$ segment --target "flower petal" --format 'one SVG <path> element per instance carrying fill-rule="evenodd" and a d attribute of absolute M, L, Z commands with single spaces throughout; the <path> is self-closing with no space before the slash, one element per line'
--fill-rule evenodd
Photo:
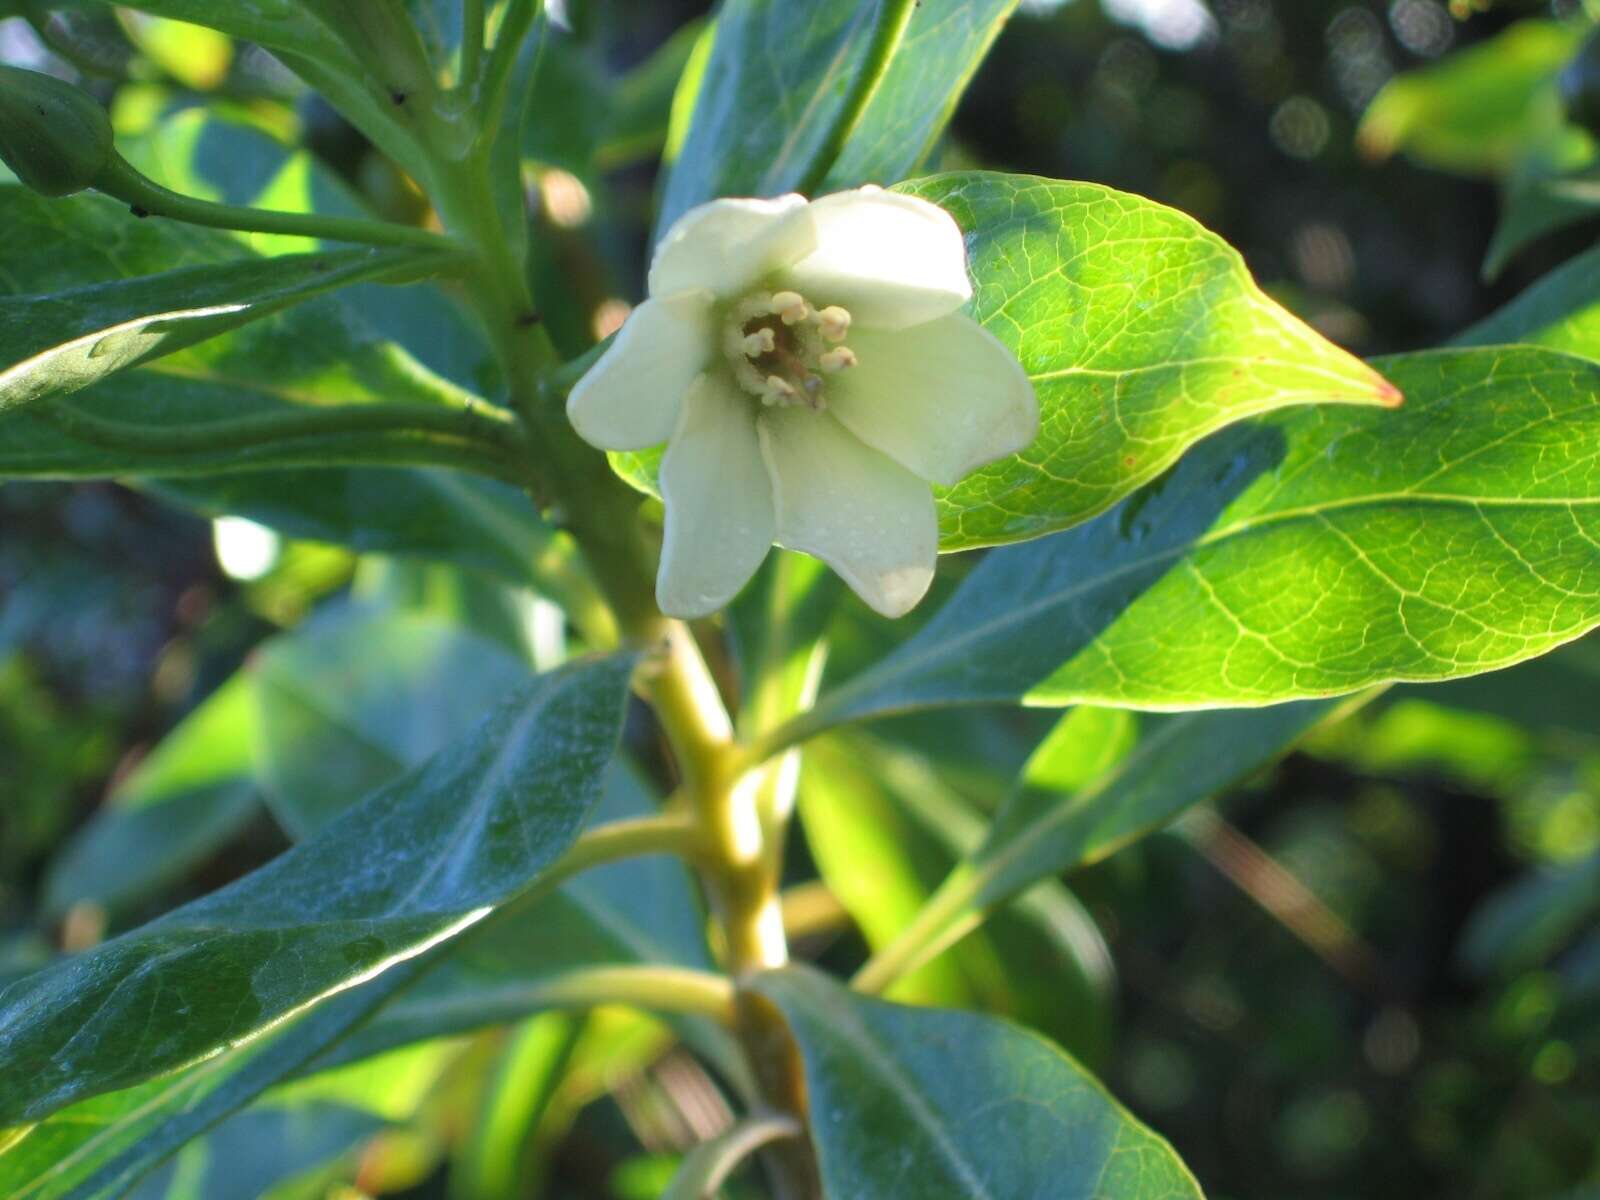
<path fill-rule="evenodd" d="M 1039 405 L 1025 370 L 1008 348 L 975 321 L 960 313 L 896 332 L 877 330 L 852 331 L 849 341 L 858 363 L 853 367 L 827 379 L 828 410 L 859 439 L 889 455 L 922 478 L 952 486 L 976 468 L 1025 448 L 1038 435 Z"/>
<path fill-rule="evenodd" d="M 657 604 L 666 615 L 689 618 L 707 615 L 726 605 L 758 569 L 775 537 L 773 489 L 758 441 L 754 403 L 719 372 L 707 372 L 690 389 L 661 466 L 659 480 L 666 509 L 665 539 L 657 583 Z"/>
<path fill-rule="evenodd" d="M 927 201 L 874 188 L 864 188 L 823 197 L 809 206 L 816 227 L 817 249 L 787 271 L 787 283 L 818 306 L 839 305 L 847 308 L 858 325 L 892 330 L 916 325 L 956 311 L 972 297 L 962 233 L 949 213 Z"/>
<path fill-rule="evenodd" d="M 818 242 L 806 199 L 796 193 L 772 199 L 717 199 L 688 211 L 669 229 L 656 248 L 649 275 L 649 290 L 652 297 L 689 289 L 708 289 L 722 299 L 731 299 L 767 275 L 812 253 Z"/>
<path fill-rule="evenodd" d="M 871 607 L 886 616 L 897 617 L 909 611 L 926 594 L 936 567 L 938 534 L 935 507 L 928 484 L 891 459 L 860 442 L 830 415 L 798 407 L 770 409 L 759 417 L 760 445 L 775 487 L 778 543 L 814 555 L 829 564 Z"/>
<path fill-rule="evenodd" d="M 698 290 L 649 299 L 633 310 L 604 354 L 570 393 L 567 403 L 568 418 L 581 436 L 592 445 L 609 450 L 634 450 L 656 445 L 668 439 L 677 423 L 684 392 L 711 361 L 715 351 L 715 322 L 710 291 Z"/>

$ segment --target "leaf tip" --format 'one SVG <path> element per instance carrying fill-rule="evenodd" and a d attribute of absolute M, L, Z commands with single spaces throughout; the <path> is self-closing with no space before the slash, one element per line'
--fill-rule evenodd
<path fill-rule="evenodd" d="M 1404 403 L 1405 399 L 1403 392 L 1391 382 L 1379 376 L 1377 380 L 1376 400 L 1379 406 L 1392 409 L 1401 407 Z"/>

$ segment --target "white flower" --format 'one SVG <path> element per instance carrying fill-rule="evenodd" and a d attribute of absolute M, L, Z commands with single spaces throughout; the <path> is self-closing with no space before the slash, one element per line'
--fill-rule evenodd
<path fill-rule="evenodd" d="M 1038 404 L 1026 375 L 1011 351 L 960 310 L 971 296 L 962 234 L 948 213 L 927 202 L 873 187 L 807 201 L 802 197 L 718 200 L 692 210 L 676 223 L 658 247 L 649 274 L 650 298 L 632 312 L 612 345 L 569 396 L 568 415 L 581 437 L 604 450 L 635 450 L 669 442 L 659 475 L 667 522 L 656 596 L 664 614 L 702 617 L 726 605 L 756 571 L 773 542 L 820 557 L 878 612 L 899 617 L 923 598 L 934 574 L 939 534 L 930 483 L 953 484 L 978 467 L 1024 448 L 1038 432 Z"/>

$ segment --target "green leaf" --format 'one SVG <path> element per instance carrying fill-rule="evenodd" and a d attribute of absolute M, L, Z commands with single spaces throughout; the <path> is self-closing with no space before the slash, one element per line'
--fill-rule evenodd
<path fill-rule="evenodd" d="M 527 666 L 492 643 L 428 617 L 349 608 L 324 614 L 308 626 L 274 640 L 258 655 L 254 669 L 261 712 L 260 771 L 275 810 L 294 834 L 302 838 L 334 818 L 362 794 L 398 778 L 526 678 Z M 529 909 L 462 937 L 448 960 L 343 1046 L 341 1060 L 364 1057 L 389 1047 L 519 1019 L 542 1006 L 539 985 L 569 968 L 608 962 L 655 962 L 710 970 L 701 912 L 683 864 L 667 856 L 651 856 L 587 870 Z M 658 803 L 634 772 L 617 763 L 606 774 L 594 821 L 627 820 L 657 811 Z"/>
<path fill-rule="evenodd" d="M 1364 115 L 1357 139 L 1366 153 L 1381 158 L 1400 150 L 1429 166 L 1466 174 L 1505 174 L 1527 155 L 1556 139 L 1581 136 L 1576 129 L 1565 128 L 1555 77 L 1578 49 L 1585 32 L 1584 24 L 1524 19 L 1494 37 L 1452 54 L 1438 63 L 1396 77 L 1377 95 Z"/>
<path fill-rule="evenodd" d="M 362 249 L 264 259 L 243 259 L 44 295 L 37 294 L 0 298 L 0 414 L 38 400 L 70 394 L 119 372 L 146 363 L 270 315 L 317 295 L 362 281 L 411 279 L 425 275 L 442 261 L 439 256 L 412 251 Z"/>
<path fill-rule="evenodd" d="M 1300 702 L 1255 710 L 1213 710 L 1167 715 L 1128 714 L 1081 707 L 1066 715 L 1024 768 L 1021 783 L 999 813 L 981 846 L 945 879 L 915 919 L 862 972 L 857 984 L 877 991 L 983 920 L 985 914 L 1038 883 L 1105 858 L 1280 756 L 1315 725 L 1365 704 L 1372 693 L 1349 700 Z"/>
<path fill-rule="evenodd" d="M 1588 858 L 1528 873 L 1489 895 L 1473 912 L 1459 946 L 1459 958 L 1475 975 L 1510 977 L 1541 966 L 1591 925 L 1600 910 L 1600 852 Z"/>
<path fill-rule="evenodd" d="M 593 153 L 592 166 L 602 170 L 615 170 L 659 153 L 667 142 L 673 98 L 693 54 L 708 30 L 706 21 L 695 18 L 682 26 L 647 59 L 615 82 L 610 89 Z"/>
<path fill-rule="evenodd" d="M 342 49 L 330 31 L 314 14 L 313 6 L 296 0 L 232 0 L 223 6 L 207 0 L 137 0 L 124 6 L 154 15 L 204 26 L 272 48 L 333 60 L 339 58 Z M 79 5 L 108 7 L 111 0 L 75 0 Z"/>
<path fill-rule="evenodd" d="M 1017 0 L 922 0 L 915 7 L 901 43 L 818 191 L 829 192 L 871 183 L 889 185 L 909 176 L 930 156 L 968 84 L 1017 6 Z"/>
<path fill-rule="evenodd" d="M 1532 347 L 1437 351 L 1387 360 L 1384 368 L 1413 399 L 1396 413 L 1331 405 L 1276 414 L 1207 441 L 1165 478 L 1080 530 L 990 554 L 928 625 L 887 658 L 822 698 L 814 709 L 770 740 L 781 745 L 845 721 L 931 706 L 985 702 L 1061 705 L 1083 702 L 1160 709 L 1258 705 L 1351 692 L 1382 682 L 1444 680 L 1505 667 L 1548 651 L 1600 624 L 1600 475 L 1591 449 L 1600 437 L 1600 364 Z"/>
<path fill-rule="evenodd" d="M 1147 200 L 1096 185 L 976 172 L 933 176 L 897 188 L 945 207 L 965 232 L 975 287 L 972 314 L 1017 354 L 1035 385 L 1041 408 L 1041 436 L 1023 453 L 983 468 L 950 489 L 937 489 L 943 551 L 1021 540 L 1071 526 L 1099 513 L 1169 467 L 1193 442 L 1235 421 L 1285 406 L 1328 402 L 1393 405 L 1400 395 L 1370 368 L 1326 341 L 1259 291 L 1237 251 L 1182 213 Z"/>
<path fill-rule="evenodd" d="M 1501 214 L 1485 256 L 1481 272 L 1486 280 L 1494 281 L 1509 263 L 1525 249 L 1541 239 L 1562 229 L 1600 219 L 1600 168 L 1593 167 L 1567 172 L 1539 165 L 1529 167 L 1512 178 L 1506 186 Z M 1584 161 L 1593 163 L 1593 153 L 1584 156 Z"/>
<path fill-rule="evenodd" d="M 1458 345 L 1481 346 L 1516 343 L 1538 345 L 1600 361 L 1600 246 L 1574 258 L 1545 275 L 1507 305 L 1456 338 Z"/>
<path fill-rule="evenodd" d="M 1021 784 L 1002 809 L 983 844 L 960 873 L 973 879 L 975 903 L 983 908 L 998 903 L 1032 883 L 1101 860 L 1286 753 L 1312 727 L 1365 702 L 1363 696 L 1351 701 L 1308 701 L 1255 710 L 1216 710 L 1174 714 L 1133 714 L 1081 708 L 1068 715 L 1025 767 Z M 1119 725 L 1115 751 L 1104 755 L 1107 765 L 1096 774 L 1079 773 L 1095 738 L 1104 732 L 1109 720 Z"/>
<path fill-rule="evenodd" d="M 950 791 L 917 755 L 899 754 L 865 736 L 840 736 L 815 742 L 805 751 L 799 798 L 807 842 L 823 876 L 875 951 L 892 942 L 959 860 L 981 844 L 987 822 Z M 1059 881 L 1040 884 L 943 954 L 897 981 L 888 998 L 911 1003 L 975 1009 L 1003 1015 L 1035 1027 L 1084 1059 L 1098 1060 L 1109 1047 L 1114 971 L 1108 950 L 1092 919 Z"/>
<path fill-rule="evenodd" d="M 587 870 L 527 909 L 463 937 L 446 962 L 383 1009 L 363 1029 L 340 1046 L 333 1062 L 355 1061 L 415 1041 L 461 1033 L 521 1019 L 546 1007 L 540 986 L 570 968 L 605 963 L 654 963 L 712 970 L 703 932 L 704 921 L 691 881 L 681 862 L 667 856 L 649 856 Z M 630 769 L 616 763 L 608 773 L 595 813 L 596 823 L 636 818 L 658 810 L 658 804 Z M 710 1037 L 711 1030 L 703 1021 L 680 1022 Z"/>
<path fill-rule="evenodd" d="M 728 0 L 719 9 L 712 50 L 694 102 L 692 122 L 665 184 L 656 228 L 658 237 L 688 209 L 720 196 L 771 196 L 800 189 L 824 172 L 854 117 L 851 101 L 862 82 L 880 26 L 903 22 L 907 0 L 815 0 L 802 6 L 777 0 Z"/>
<path fill-rule="evenodd" d="M 274 1186 L 345 1156 L 378 1133 L 413 1118 L 429 1090 L 456 1057 L 456 1047 L 436 1042 L 406 1048 L 376 1059 L 273 1088 L 252 1105 L 188 1144 L 131 1192 L 131 1200 L 177 1200 L 193 1195 L 209 1200 L 257 1200 L 270 1194 Z"/>
<path fill-rule="evenodd" d="M 279 59 L 314 88 L 381 149 L 419 179 L 429 178 L 432 160 L 418 135 L 416 105 L 396 105 L 392 97 L 393 82 L 376 76 L 339 36 L 326 16 L 325 5 L 347 0 L 247 0 L 218 4 L 210 0 L 134 0 L 122 6 L 158 16 L 206 26 L 271 49 Z M 98 7 L 110 7 L 112 0 L 78 0 Z"/>
<path fill-rule="evenodd" d="M 293 836 L 303 840 L 365 794 L 387 783 L 466 733 L 497 699 L 526 684 L 531 669 L 500 646 L 437 619 L 354 607 L 324 612 L 307 625 L 270 641 L 253 658 L 254 691 L 259 711 L 258 758 L 261 783 L 274 812 Z"/>
<path fill-rule="evenodd" d="M 440 956 L 441 947 L 399 964 L 370 981 L 333 998 L 264 1037 L 228 1049 L 202 1063 L 131 1088 L 85 1099 L 28 1128 L 0 1154 L 0 1189 L 12 1200 L 120 1200 L 131 1186 L 188 1143 L 306 1065 L 369 1017 L 375 1008 L 413 982 Z"/>
<path fill-rule="evenodd" d="M 1136 1121 L 1082 1068 L 1050 1042 L 998 1019 L 972 1014 L 910 1008 L 861 997 L 807 968 L 793 967 L 759 976 L 753 987 L 780 1008 L 800 1048 L 806 1079 L 811 1128 L 828 1200 L 894 1195 L 899 1200 L 945 1200 L 954 1196 L 1000 1200 L 1054 1200 L 1066 1196 L 1111 1200 L 1200 1200 L 1200 1187 L 1166 1142 Z"/>
<path fill-rule="evenodd" d="M 1433 704 L 1474 713 L 1489 714 L 1511 722 L 1523 730 L 1564 737 L 1574 734 L 1584 739 L 1600 737 L 1600 711 L 1592 701 L 1600 692 L 1600 639 L 1590 636 L 1504 672 L 1427 686 L 1396 689 L 1395 695 L 1419 698 Z M 1485 748 L 1481 734 L 1472 749 L 1480 755 Z M 1504 768 L 1507 764 L 1502 760 L 1494 765 Z"/>
<path fill-rule="evenodd" d="M 145 899 L 199 863 L 232 838 L 262 809 L 250 752 L 257 722 L 248 680 L 236 675 L 169 733 L 53 861 L 45 883 L 45 910 L 57 916 L 76 903 L 92 902 L 114 913 Z"/>
<path fill-rule="evenodd" d="M 0 1053 L 12 1067 L 0 1083 L 0 1124 L 34 1120 L 66 1104 L 202 1060 L 318 1001 L 398 964 L 461 932 L 530 888 L 577 836 L 599 791 L 603 769 L 614 750 L 631 663 L 620 657 L 583 664 L 546 676 L 510 698 L 473 733 L 414 772 L 348 810 L 319 834 L 244 879 L 88 953 L 28 977 L 0 994 Z"/>

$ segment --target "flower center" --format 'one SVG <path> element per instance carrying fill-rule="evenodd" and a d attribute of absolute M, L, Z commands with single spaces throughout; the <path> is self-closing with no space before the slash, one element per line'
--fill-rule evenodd
<path fill-rule="evenodd" d="M 783 290 L 748 294 L 729 310 L 723 332 L 724 350 L 740 386 L 768 406 L 804 405 L 816 412 L 826 408 L 824 377 L 856 366 L 856 355 L 843 343 L 851 324 L 850 312 L 835 305 L 818 310 L 796 291 Z"/>

